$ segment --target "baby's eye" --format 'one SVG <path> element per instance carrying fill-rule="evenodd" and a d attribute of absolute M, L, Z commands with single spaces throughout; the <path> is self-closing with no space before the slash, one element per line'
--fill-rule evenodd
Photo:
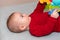
<path fill-rule="evenodd" d="M 23 16 L 22 15 L 22 17 L 23 17 Z"/>
<path fill-rule="evenodd" d="M 23 15 L 20 15 L 21 18 L 23 18 Z"/>

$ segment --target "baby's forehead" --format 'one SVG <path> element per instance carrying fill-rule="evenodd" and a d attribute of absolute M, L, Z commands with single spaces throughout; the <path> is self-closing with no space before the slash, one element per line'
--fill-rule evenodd
<path fill-rule="evenodd" d="M 13 13 L 14 14 L 10 17 L 21 17 L 23 15 L 20 13 L 17 12 Z"/>

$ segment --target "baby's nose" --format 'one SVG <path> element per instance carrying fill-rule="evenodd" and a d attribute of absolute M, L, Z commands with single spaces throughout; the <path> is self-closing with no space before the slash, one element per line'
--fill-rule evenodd
<path fill-rule="evenodd" d="M 26 14 L 22 14 L 23 16 L 28 17 L 28 15 Z"/>

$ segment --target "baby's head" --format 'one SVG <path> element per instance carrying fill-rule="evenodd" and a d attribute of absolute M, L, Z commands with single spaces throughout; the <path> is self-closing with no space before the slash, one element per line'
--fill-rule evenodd
<path fill-rule="evenodd" d="M 7 25 L 8 29 L 12 32 L 16 32 L 17 33 L 27 30 L 29 26 L 31 19 L 29 16 L 30 15 L 24 14 L 22 14 L 18 12 L 13 12 L 15 13 L 12 13 L 9 17 L 7 21 Z"/>

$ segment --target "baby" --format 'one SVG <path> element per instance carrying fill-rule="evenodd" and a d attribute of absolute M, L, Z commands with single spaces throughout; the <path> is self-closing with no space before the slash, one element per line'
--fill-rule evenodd
<path fill-rule="evenodd" d="M 57 14 L 57 9 L 54 10 L 51 15 L 48 15 L 48 12 L 43 12 L 44 9 L 46 5 L 46 3 L 41 4 L 40 1 L 37 5 L 36 9 L 34 11 L 31 15 L 24 14 L 17 12 L 12 13 L 9 17 L 7 21 L 7 26 L 10 31 L 18 33 L 21 32 L 28 30 L 29 30 L 29 31 L 31 34 L 32 35 L 40 37 L 38 36 L 44 36 L 49 34 L 52 33 L 52 32 L 55 27 L 54 27 L 57 21 L 57 19 L 59 16 L 58 12 Z"/>
<path fill-rule="evenodd" d="M 30 17 L 26 14 L 22 14 L 18 12 L 15 12 L 11 14 L 8 19 L 7 24 L 8 28 L 13 32 L 21 32 L 25 30 L 25 29 L 28 30 L 29 29 L 28 25 L 30 24 L 31 18 L 32 17 Z"/>

